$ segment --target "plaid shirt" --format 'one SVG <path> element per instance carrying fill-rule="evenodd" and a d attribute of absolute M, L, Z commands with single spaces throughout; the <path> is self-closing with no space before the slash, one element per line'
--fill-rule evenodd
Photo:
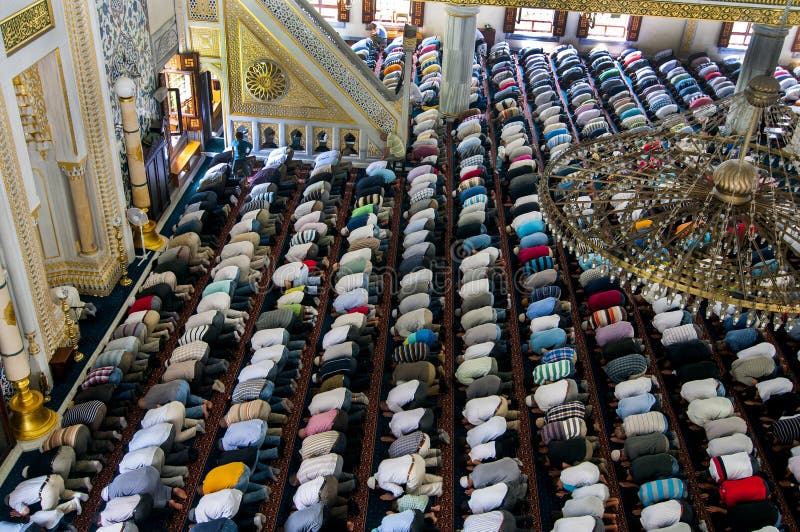
<path fill-rule="evenodd" d="M 119 368 L 111 366 L 105 366 L 91 371 L 84 380 L 81 385 L 81 388 L 85 390 L 93 386 L 107 383 L 118 384 L 123 378 L 122 372 Z"/>
<path fill-rule="evenodd" d="M 545 418 L 545 423 L 551 423 L 572 418 L 584 418 L 586 414 L 586 406 L 581 401 L 572 401 L 554 407 L 547 411 Z"/>
<path fill-rule="evenodd" d="M 631 377 L 641 374 L 647 371 L 649 361 L 647 357 L 639 354 L 630 354 L 614 359 L 607 363 L 604 369 L 609 379 L 615 384 L 627 380 Z"/>
<path fill-rule="evenodd" d="M 410 201 L 412 203 L 420 201 L 431 198 L 435 195 L 435 189 L 430 187 L 421 190 L 417 192 L 411 196 Z"/>
<path fill-rule="evenodd" d="M 574 363 L 576 359 L 576 353 L 573 348 L 565 347 L 553 349 L 547 352 L 542 356 L 541 363 L 543 364 L 561 361 L 570 361 Z"/>
<path fill-rule="evenodd" d="M 422 442 L 424 442 L 427 435 L 420 431 L 416 431 L 402 436 L 394 441 L 390 446 L 388 452 L 390 458 L 396 458 L 408 455 L 419 453 Z"/>
<path fill-rule="evenodd" d="M 191 341 L 181 345 L 174 349 L 168 361 L 167 365 L 180 362 L 204 359 L 210 353 L 210 347 L 206 342 L 200 341 Z M 196 329 L 191 329 L 192 331 Z"/>
<path fill-rule="evenodd" d="M 476 155 L 468 157 L 462 159 L 459 165 L 460 168 L 465 168 L 471 166 L 479 166 L 483 164 L 484 160 L 484 155 Z"/>

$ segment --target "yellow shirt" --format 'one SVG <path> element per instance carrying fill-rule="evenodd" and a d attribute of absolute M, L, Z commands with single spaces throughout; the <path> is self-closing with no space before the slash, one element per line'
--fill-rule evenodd
<path fill-rule="evenodd" d="M 242 462 L 234 462 L 213 468 L 205 477 L 202 486 L 204 494 L 212 493 L 226 489 L 232 488 L 236 485 L 245 469 L 245 464 Z"/>

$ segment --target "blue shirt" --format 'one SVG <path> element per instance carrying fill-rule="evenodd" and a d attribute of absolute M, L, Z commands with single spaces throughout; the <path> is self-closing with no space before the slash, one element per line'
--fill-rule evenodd
<path fill-rule="evenodd" d="M 548 235 L 543 232 L 535 232 L 525 236 L 521 238 L 519 247 L 522 249 L 544 245 L 549 245 L 549 239 Z"/>
<path fill-rule="evenodd" d="M 387 31 L 383 25 L 379 23 L 375 22 L 372 23 L 376 26 L 375 27 L 374 31 L 377 36 L 381 38 L 387 38 Z"/>
<path fill-rule="evenodd" d="M 233 423 L 228 427 L 222 439 L 222 445 L 224 450 L 231 450 L 258 445 L 259 447 L 268 428 L 266 422 L 260 419 L 254 419 Z"/>
<path fill-rule="evenodd" d="M 407 532 L 411 530 L 411 526 L 415 518 L 415 510 L 407 510 L 400 513 L 386 515 L 383 519 L 380 526 L 371 532 Z"/>
<path fill-rule="evenodd" d="M 535 301 L 529 305 L 526 311 L 526 316 L 532 320 L 538 317 L 547 316 L 553 313 L 553 310 L 558 300 L 554 297 L 549 297 L 541 300 Z"/>
<path fill-rule="evenodd" d="M 628 416 L 639 414 L 643 414 L 649 412 L 656 401 L 655 397 L 650 392 L 645 394 L 624 398 L 619 401 L 616 411 L 619 417 L 624 420 Z"/>
<path fill-rule="evenodd" d="M 413 333 L 407 337 L 404 343 L 408 344 L 419 343 L 424 343 L 431 346 L 436 342 L 436 334 L 432 330 L 428 329 L 420 329 Z"/>
<path fill-rule="evenodd" d="M 287 519 L 284 525 L 285 532 L 318 532 L 322 527 L 324 523 L 324 505 L 318 502 L 310 506 L 298 511 L 292 512 Z"/>
<path fill-rule="evenodd" d="M 545 227 L 544 222 L 540 220 L 533 220 L 518 227 L 516 231 L 517 235 L 521 239 L 529 235 L 536 233 L 540 233 L 544 231 Z"/>
<path fill-rule="evenodd" d="M 253 147 L 251 143 L 247 141 L 238 139 L 233 141 L 231 145 L 233 150 L 234 160 L 238 160 L 245 159 L 249 154 Z"/>
<path fill-rule="evenodd" d="M 474 251 L 479 251 L 488 247 L 492 245 L 492 238 L 487 234 L 481 234 L 463 239 L 462 246 L 466 253 L 470 254 Z"/>

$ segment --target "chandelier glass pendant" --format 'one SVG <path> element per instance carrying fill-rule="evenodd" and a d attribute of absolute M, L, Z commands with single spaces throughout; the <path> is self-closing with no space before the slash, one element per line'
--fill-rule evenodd
<path fill-rule="evenodd" d="M 779 85 L 771 76 L 753 78 L 744 92 L 655 124 L 652 131 L 620 135 L 574 146 L 552 160 L 541 177 L 539 203 L 556 239 L 573 252 L 606 269 L 610 275 L 635 289 L 642 288 L 649 297 L 673 297 L 696 313 L 705 299 L 708 312 L 733 311 L 736 320 L 747 310 L 748 324 L 772 322 L 776 329 L 788 320 L 790 327 L 800 315 L 800 182 L 800 116 L 779 101 Z"/>

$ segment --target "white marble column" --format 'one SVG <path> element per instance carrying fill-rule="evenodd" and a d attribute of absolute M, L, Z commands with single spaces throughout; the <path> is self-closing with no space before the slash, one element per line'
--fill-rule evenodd
<path fill-rule="evenodd" d="M 443 38 L 443 67 L 442 84 L 440 98 L 440 110 L 445 116 L 452 118 L 469 108 L 470 84 L 475 44 L 475 32 L 477 24 L 476 16 L 480 8 L 448 5 L 444 8 L 447 15 L 445 34 Z"/>
<path fill-rule="evenodd" d="M 68 181 L 75 214 L 75 219 L 78 230 L 80 250 L 82 254 L 89 255 L 96 253 L 98 249 L 95 243 L 93 220 L 85 181 L 86 173 L 86 160 L 78 162 L 58 162 L 59 168 Z"/>
<path fill-rule="evenodd" d="M 780 54 L 789 29 L 776 26 L 757 24 L 753 24 L 751 40 L 746 52 L 736 87 L 736 93 L 743 91 L 751 78 L 761 75 L 772 75 L 778 63 Z"/>

